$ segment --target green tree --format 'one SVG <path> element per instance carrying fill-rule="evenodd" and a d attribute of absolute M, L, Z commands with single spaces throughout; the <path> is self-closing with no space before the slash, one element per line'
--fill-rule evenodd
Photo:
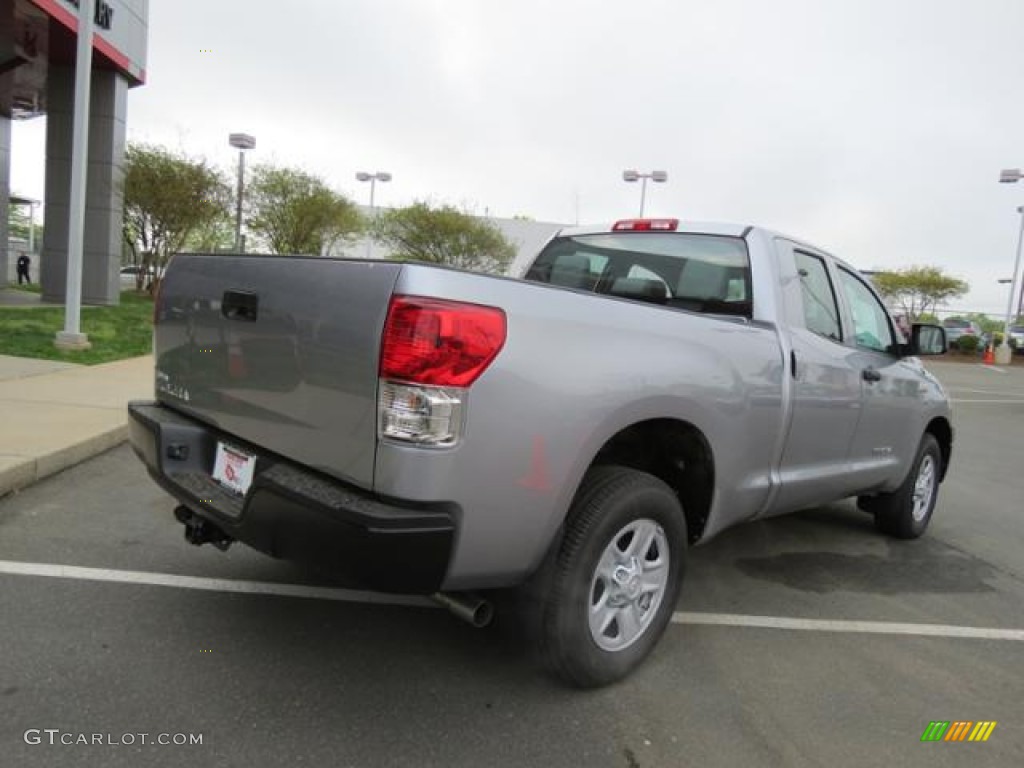
<path fill-rule="evenodd" d="M 29 206 L 10 204 L 8 210 L 8 229 L 9 237 L 14 239 L 29 240 L 30 222 L 30 213 Z M 37 221 L 34 226 L 34 242 L 38 244 L 42 242 L 42 226 Z"/>
<path fill-rule="evenodd" d="M 896 271 L 881 271 L 874 274 L 872 280 L 877 289 L 887 300 L 896 305 L 913 320 L 928 312 L 933 312 L 937 306 L 951 299 L 960 297 L 967 293 L 969 286 L 967 282 L 944 274 L 940 268 L 915 266 Z"/>
<path fill-rule="evenodd" d="M 503 272 L 515 257 L 515 249 L 495 226 L 486 220 L 477 218 L 449 206 L 433 208 L 425 202 L 418 202 L 410 207 L 388 211 L 380 215 L 375 224 L 373 236 L 393 250 L 394 257 L 445 265 L 467 270 L 498 274 Z"/>
<path fill-rule="evenodd" d="M 206 253 L 229 252 L 234 250 L 235 242 L 235 220 L 226 209 L 222 214 L 210 219 L 199 226 L 189 235 L 183 249 L 192 252 Z"/>
<path fill-rule="evenodd" d="M 272 252 L 279 254 L 298 254 L 325 255 L 337 242 L 349 239 L 364 229 L 363 220 L 355 204 L 344 196 L 331 190 L 321 178 L 303 171 L 265 164 L 254 167 L 252 179 L 246 190 L 249 228 L 261 238 Z"/>
<path fill-rule="evenodd" d="M 160 147 L 138 144 L 130 144 L 125 155 L 123 238 L 134 262 L 147 268 L 139 275 L 139 289 L 146 273 L 157 275 L 149 287 L 155 288 L 169 257 L 183 248 L 194 233 L 226 214 L 231 198 L 230 188 L 217 170 L 202 160 L 196 160 Z"/>

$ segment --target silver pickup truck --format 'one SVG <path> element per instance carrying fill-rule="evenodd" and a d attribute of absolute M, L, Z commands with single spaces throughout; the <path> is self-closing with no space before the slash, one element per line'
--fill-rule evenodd
<path fill-rule="evenodd" d="M 520 280 L 409 263 L 274 256 L 177 255 L 166 272 L 155 307 L 156 400 L 129 405 L 131 443 L 155 480 L 180 503 L 174 511 L 190 542 L 226 548 L 235 539 L 270 555 L 341 573 L 371 589 L 430 595 L 477 624 L 488 620 L 492 591 L 514 587 L 545 665 L 572 684 L 591 687 L 620 679 L 644 659 L 662 634 L 677 604 L 687 549 L 736 524 L 856 496 L 884 534 L 915 538 L 928 526 L 951 455 L 953 432 L 948 397 L 917 357 L 946 351 L 942 328 L 919 325 L 904 339 L 868 281 L 849 266 L 819 249 L 770 231 L 747 226 L 642 219 L 562 231 L 549 242 Z"/>

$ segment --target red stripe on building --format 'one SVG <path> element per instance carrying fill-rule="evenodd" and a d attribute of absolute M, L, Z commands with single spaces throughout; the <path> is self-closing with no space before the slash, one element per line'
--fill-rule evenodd
<path fill-rule="evenodd" d="M 100 31 L 94 31 L 94 48 L 120 68 L 123 72 L 141 83 L 145 82 L 146 71 L 141 69 L 139 75 L 134 74 L 129 58 L 112 44 L 102 37 Z M 63 4 L 57 0 L 29 0 L 35 5 L 78 36 L 78 20 L 77 15 L 73 13 Z"/>

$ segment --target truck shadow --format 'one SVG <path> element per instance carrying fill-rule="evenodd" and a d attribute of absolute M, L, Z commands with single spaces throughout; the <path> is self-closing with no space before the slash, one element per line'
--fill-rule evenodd
<path fill-rule="evenodd" d="M 998 576 L 998 571 L 988 562 L 958 550 L 929 533 L 917 540 L 903 541 L 889 538 L 875 531 L 871 517 L 847 502 L 741 526 L 700 548 L 698 562 L 727 558 L 729 567 L 751 579 L 778 584 L 805 592 L 826 593 L 841 591 L 887 595 L 915 593 L 979 593 L 996 591 L 990 582 Z"/>

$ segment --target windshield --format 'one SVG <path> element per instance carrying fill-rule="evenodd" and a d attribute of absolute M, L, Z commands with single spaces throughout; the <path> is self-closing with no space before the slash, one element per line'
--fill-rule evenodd
<path fill-rule="evenodd" d="M 607 233 L 556 238 L 540 254 L 526 275 L 526 280 L 698 312 L 751 316 L 752 304 L 749 259 L 745 242 L 739 238 L 721 236 L 666 233 Z"/>

